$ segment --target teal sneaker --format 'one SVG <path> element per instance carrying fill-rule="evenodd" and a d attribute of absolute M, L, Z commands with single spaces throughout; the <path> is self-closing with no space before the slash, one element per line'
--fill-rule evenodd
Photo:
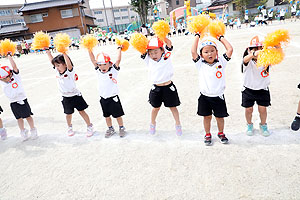
<path fill-rule="evenodd" d="M 262 135 L 266 137 L 269 136 L 270 136 L 271 133 L 269 131 L 267 125 L 267 123 L 263 124 L 264 125 L 260 124 L 260 130 Z"/>
<path fill-rule="evenodd" d="M 246 134 L 249 136 L 253 136 L 254 133 L 253 128 L 253 123 L 249 124 L 247 124 L 247 129 Z"/>

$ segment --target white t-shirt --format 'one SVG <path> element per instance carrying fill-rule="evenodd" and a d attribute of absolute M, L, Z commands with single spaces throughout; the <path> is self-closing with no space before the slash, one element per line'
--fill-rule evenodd
<path fill-rule="evenodd" d="M 25 100 L 27 98 L 24 90 L 19 72 L 14 72 L 13 70 L 13 74 L 11 78 L 11 81 L 7 83 L 6 82 L 0 81 L 1 82 L 4 94 L 8 97 L 11 103 Z"/>
<path fill-rule="evenodd" d="M 263 16 L 263 17 L 267 15 L 267 11 L 268 10 L 265 9 L 261 10 L 261 12 Z"/>
<path fill-rule="evenodd" d="M 285 16 L 285 10 L 281 9 L 280 12 L 280 16 L 283 17 Z"/>
<path fill-rule="evenodd" d="M 56 73 L 56 76 L 59 89 L 63 97 L 81 96 L 81 92 L 76 88 L 76 84 L 75 81 L 78 80 L 78 75 L 75 73 L 74 68 L 70 71 L 67 68 L 66 71 L 62 74 L 61 75 L 57 69 L 55 69 Z"/>
<path fill-rule="evenodd" d="M 159 61 L 155 61 L 149 57 L 148 53 L 142 56 L 148 68 L 149 74 L 149 78 L 153 84 L 159 84 L 167 82 L 171 80 L 173 76 L 173 67 L 170 56 L 171 56 L 171 52 L 173 48 L 173 45 L 170 49 L 166 46 L 165 45 L 164 51 L 165 51 L 162 55 L 161 59 Z"/>
<path fill-rule="evenodd" d="M 249 19 L 248 15 L 245 15 L 245 20 L 248 20 Z"/>
<path fill-rule="evenodd" d="M 115 96 L 119 94 L 119 88 L 118 90 L 117 80 L 118 72 L 120 68 L 113 64 L 113 66 L 106 72 L 105 73 L 101 72 L 99 67 L 96 67 L 95 69 L 98 75 L 98 88 L 100 97 L 107 99 L 107 98 Z"/>
<path fill-rule="evenodd" d="M 291 8 L 291 12 L 296 12 L 296 5 L 294 4 Z"/>
<path fill-rule="evenodd" d="M 243 62 L 243 73 L 244 83 L 244 87 L 254 90 L 256 90 L 267 89 L 270 83 L 270 79 L 269 74 L 268 72 L 265 72 L 265 68 L 263 67 L 257 67 L 256 63 L 254 60 L 250 60 L 248 64 L 246 66 Z"/>
<path fill-rule="evenodd" d="M 214 97 L 221 96 L 224 94 L 225 86 L 225 71 L 226 65 L 230 58 L 228 58 L 226 54 L 221 55 L 218 60 L 212 64 L 207 63 L 204 59 L 199 56 L 197 59 L 193 60 L 195 63 L 196 68 L 198 69 L 199 74 L 199 78 L 200 92 L 204 95 L 210 97 Z"/>
<path fill-rule="evenodd" d="M 273 12 L 269 12 L 268 15 L 268 17 L 273 17 Z"/>

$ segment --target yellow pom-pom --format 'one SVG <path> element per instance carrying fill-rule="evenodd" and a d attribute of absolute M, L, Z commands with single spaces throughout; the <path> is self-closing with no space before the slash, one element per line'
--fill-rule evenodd
<path fill-rule="evenodd" d="M 86 35 L 82 37 L 80 42 L 83 47 L 91 51 L 92 49 L 98 45 L 98 41 L 97 38 L 92 35 Z"/>
<path fill-rule="evenodd" d="M 264 44 L 265 47 L 270 47 L 281 46 L 283 44 L 287 44 L 290 40 L 290 38 L 288 30 L 280 29 L 272 33 L 270 33 L 265 37 Z"/>
<path fill-rule="evenodd" d="M 208 16 L 204 15 L 201 14 L 201 15 L 190 17 L 188 19 L 187 25 L 189 32 L 196 33 L 202 33 L 205 28 L 209 25 L 210 21 L 210 20 Z"/>
<path fill-rule="evenodd" d="M 221 21 L 216 20 L 210 23 L 208 28 L 211 36 L 215 38 L 219 38 L 218 37 L 225 34 L 226 27 L 225 26 L 223 22 Z"/>
<path fill-rule="evenodd" d="M 124 52 L 128 50 L 129 46 L 129 42 L 127 40 L 123 39 L 119 40 L 121 39 L 116 38 L 115 40 L 117 45 L 120 46 L 122 46 L 122 51 L 124 51 Z"/>
<path fill-rule="evenodd" d="M 257 61 L 257 66 L 261 66 L 268 67 L 270 65 L 275 65 L 281 63 L 284 58 L 284 54 L 282 50 L 282 48 L 268 48 L 264 49 L 259 53 Z"/>
<path fill-rule="evenodd" d="M 55 36 L 54 40 L 54 44 L 56 48 L 57 51 L 61 53 L 64 53 L 68 51 L 68 47 L 70 46 L 71 42 L 71 40 L 68 34 L 64 33 L 59 33 Z"/>
<path fill-rule="evenodd" d="M 169 25 L 166 21 L 162 20 L 160 20 L 156 22 L 152 25 L 152 28 L 155 34 L 160 40 L 164 41 L 164 40 L 170 31 L 170 29 Z"/>
<path fill-rule="evenodd" d="M 2 56 L 5 56 L 9 53 L 7 52 L 11 52 L 11 53 L 13 56 L 16 50 L 16 44 L 10 41 L 9 39 L 6 39 L 0 42 L 0 51 Z"/>
<path fill-rule="evenodd" d="M 34 37 L 33 42 L 31 46 L 33 50 L 37 49 L 41 49 L 48 48 L 50 45 L 50 39 L 49 35 L 41 31 L 34 33 Z"/>
<path fill-rule="evenodd" d="M 147 51 L 148 39 L 142 34 L 138 33 L 134 33 L 131 37 L 130 40 L 130 44 L 138 51 L 142 54 L 145 54 Z"/>

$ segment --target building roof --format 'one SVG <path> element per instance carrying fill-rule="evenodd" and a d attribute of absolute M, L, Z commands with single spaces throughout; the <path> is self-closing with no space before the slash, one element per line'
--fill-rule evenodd
<path fill-rule="evenodd" d="M 84 16 L 94 19 L 96 19 L 96 17 L 86 14 L 84 14 Z"/>
<path fill-rule="evenodd" d="M 217 6 L 224 5 L 232 2 L 234 0 L 215 0 L 207 7 L 212 7 Z"/>
<path fill-rule="evenodd" d="M 24 31 L 28 30 L 28 27 L 27 27 L 21 23 L 17 23 L 17 24 L 4 25 L 0 25 L 0 35 L 8 34 Z"/>
<path fill-rule="evenodd" d="M 83 4 L 84 2 L 84 0 L 48 0 L 46 1 L 37 2 L 31 3 L 25 3 L 19 10 L 19 12 L 22 12 L 36 10 L 48 8 L 55 7 L 70 5 L 77 4 Z"/>

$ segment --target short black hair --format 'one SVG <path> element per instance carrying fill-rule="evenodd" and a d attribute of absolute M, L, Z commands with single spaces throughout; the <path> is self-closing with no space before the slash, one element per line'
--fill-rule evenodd
<path fill-rule="evenodd" d="M 63 54 L 60 54 L 58 55 L 52 59 L 51 63 L 52 63 L 54 67 L 55 65 L 55 63 L 62 64 L 66 65 L 66 64 Z M 73 64 L 69 56 L 67 55 L 70 60 L 72 67 L 73 65 Z"/>
<path fill-rule="evenodd" d="M 200 50 L 200 55 L 202 55 L 202 51 L 204 47 L 201 49 Z M 217 52 L 217 48 L 214 46 L 216 50 Z"/>

